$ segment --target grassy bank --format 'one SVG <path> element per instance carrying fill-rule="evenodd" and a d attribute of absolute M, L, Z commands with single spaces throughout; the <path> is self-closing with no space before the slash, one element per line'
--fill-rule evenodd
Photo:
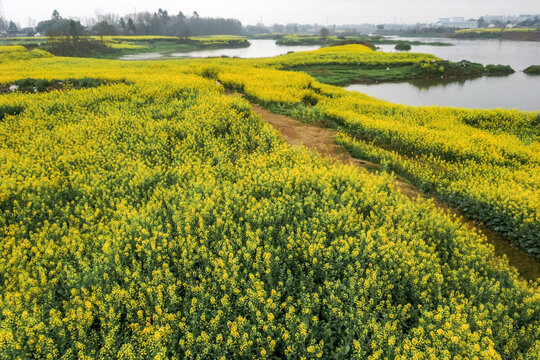
<path fill-rule="evenodd" d="M 207 49 L 230 48 L 249 47 L 250 43 L 246 38 L 232 35 L 215 35 L 211 36 L 201 36 L 181 38 L 177 37 L 161 36 L 95 36 L 81 37 L 74 41 L 68 38 L 34 38 L 30 37 L 18 38 L 10 38 L 2 40 L 2 44 L 18 44 L 30 49 L 39 48 L 60 56 L 86 57 L 106 59 L 112 59 L 131 54 L 153 52 L 163 53 L 186 52 Z"/>

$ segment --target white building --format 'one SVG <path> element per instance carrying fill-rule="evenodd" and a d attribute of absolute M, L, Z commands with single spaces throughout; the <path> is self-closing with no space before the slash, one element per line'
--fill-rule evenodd
<path fill-rule="evenodd" d="M 467 20 L 466 21 L 464 17 L 454 17 L 450 18 L 440 18 L 437 23 L 438 26 L 442 26 L 446 27 L 464 29 L 473 29 L 478 28 L 478 24 L 477 20 Z"/>

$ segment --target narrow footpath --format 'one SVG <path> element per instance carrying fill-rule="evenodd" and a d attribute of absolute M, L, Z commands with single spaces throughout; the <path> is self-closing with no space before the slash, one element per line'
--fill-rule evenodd
<path fill-rule="evenodd" d="M 344 148 L 338 145 L 334 140 L 337 133 L 335 130 L 301 122 L 290 117 L 273 113 L 255 104 L 251 103 L 252 108 L 260 117 L 279 131 L 287 142 L 292 146 L 298 146 L 302 145 L 309 149 L 335 161 L 373 171 L 380 169 L 380 165 L 364 160 L 356 159 Z M 510 264 L 516 268 L 521 278 L 528 280 L 538 280 L 540 276 L 540 262 L 534 259 L 522 250 L 511 244 L 510 240 L 500 236 L 490 229 L 475 221 L 466 217 L 463 213 L 450 208 L 436 199 L 421 193 L 415 186 L 403 178 L 396 175 L 394 181 L 396 188 L 403 194 L 413 200 L 420 197 L 433 200 L 433 204 L 438 208 L 449 214 L 456 214 L 460 220 L 470 228 L 476 230 L 486 236 L 488 242 L 494 245 L 496 256 L 506 255 Z"/>

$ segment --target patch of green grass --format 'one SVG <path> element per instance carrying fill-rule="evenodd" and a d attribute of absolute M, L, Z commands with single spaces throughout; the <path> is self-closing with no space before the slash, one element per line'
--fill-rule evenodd
<path fill-rule="evenodd" d="M 322 83 L 333 85 L 344 85 L 356 82 L 364 82 L 368 83 L 377 82 L 405 80 L 412 78 L 414 65 L 399 66 L 390 68 L 381 68 L 377 69 L 346 65 L 308 65 L 297 67 L 291 70 L 304 72 L 312 76 Z"/>

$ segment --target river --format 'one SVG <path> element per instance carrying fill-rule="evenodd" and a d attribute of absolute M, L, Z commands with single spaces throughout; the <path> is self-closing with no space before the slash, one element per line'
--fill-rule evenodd
<path fill-rule="evenodd" d="M 426 80 L 392 83 L 370 84 L 352 84 L 345 89 L 361 92 L 382 99 L 397 103 L 412 105 L 433 105 L 487 109 L 496 108 L 517 109 L 529 111 L 540 110 L 540 76 L 527 75 L 521 71 L 531 65 L 540 65 L 540 42 L 535 42 L 500 40 L 462 40 L 442 38 L 411 38 L 411 40 L 430 42 L 436 41 L 449 42 L 455 45 L 443 47 L 418 45 L 412 47 L 412 52 L 430 53 L 443 59 L 454 61 L 459 61 L 463 59 L 484 64 L 497 64 L 510 65 L 517 73 L 508 76 L 498 77 L 484 77 L 473 79 L 462 79 L 457 81 L 447 80 Z M 381 51 L 396 52 L 393 45 L 379 45 Z"/>
<path fill-rule="evenodd" d="M 245 58 L 253 58 L 272 57 L 282 55 L 291 52 L 307 51 L 319 49 L 321 46 L 317 45 L 313 46 L 282 46 L 275 44 L 275 40 L 249 40 L 251 46 L 244 48 L 212 49 L 187 52 L 181 52 L 168 54 L 160 53 L 142 53 L 127 55 L 120 58 L 120 60 L 149 60 L 162 59 L 195 58 L 218 57 L 223 56 Z"/>

